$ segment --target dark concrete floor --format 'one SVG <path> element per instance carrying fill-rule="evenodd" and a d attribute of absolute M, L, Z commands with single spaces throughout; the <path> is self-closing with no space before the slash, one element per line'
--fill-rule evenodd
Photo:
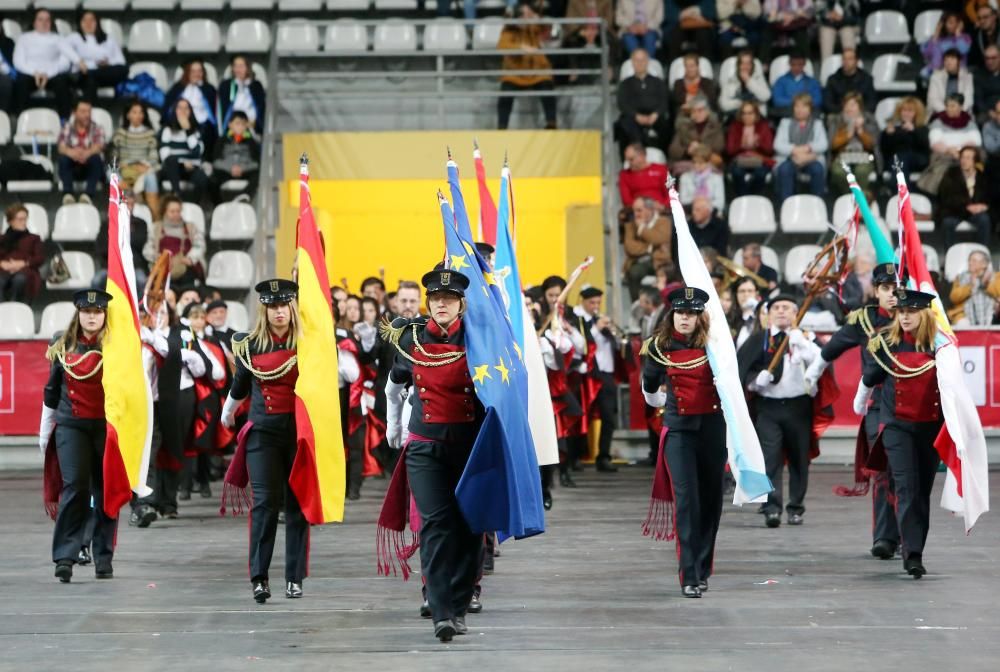
<path fill-rule="evenodd" d="M 672 546 L 640 537 L 651 470 L 631 467 L 615 475 L 582 473 L 580 489 L 556 491 L 547 534 L 531 540 L 504 544 L 495 575 L 485 578 L 484 613 L 469 616 L 470 634 L 443 646 L 433 638 L 430 623 L 418 618 L 419 576 L 409 582 L 375 576 L 373 524 L 385 482 L 369 480 L 360 502 L 349 502 L 346 524 L 314 529 L 310 577 L 302 601 L 279 598 L 260 608 L 251 601 L 246 573 L 246 522 L 217 516 L 217 500 L 193 500 L 177 521 L 158 521 L 147 531 L 121 526 L 114 581 L 95 582 L 92 569 L 78 567 L 72 585 L 60 585 L 53 577 L 49 554 L 51 527 L 43 512 L 37 474 L 0 476 L 1 547 L 0 670 L 232 670 L 241 669 L 466 670 L 723 670 L 779 672 L 809 670 L 996 670 L 1000 664 L 1000 520 L 989 513 L 968 538 L 959 521 L 935 506 L 925 562 L 931 574 L 917 582 L 902 575 L 900 562 L 870 558 L 868 501 L 835 498 L 830 486 L 850 480 L 847 471 L 815 469 L 804 527 L 766 530 L 754 507 L 725 509 L 710 593 L 700 601 L 680 598 Z M 272 574 L 281 577 L 281 541 Z"/>

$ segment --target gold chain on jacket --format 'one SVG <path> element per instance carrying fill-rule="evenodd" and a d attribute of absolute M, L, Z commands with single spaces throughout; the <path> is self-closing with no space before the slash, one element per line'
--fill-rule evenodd
<path fill-rule="evenodd" d="M 664 355 L 658 345 L 656 337 L 650 337 L 644 344 L 640 354 L 649 356 L 654 361 L 669 368 L 677 368 L 683 370 L 692 370 L 704 365 L 708 360 L 707 354 L 686 362 L 675 362 L 669 358 L 669 355 Z"/>
<path fill-rule="evenodd" d="M 393 327 L 388 322 L 384 321 L 380 330 L 382 337 L 394 346 L 398 353 L 414 365 L 430 368 L 442 367 L 455 363 L 467 355 L 464 350 L 441 353 L 431 353 L 426 351 L 419 342 L 417 329 L 418 324 L 412 323 L 412 338 L 416 349 L 419 353 L 434 361 L 423 361 L 415 358 L 400 346 L 399 340 L 405 327 Z"/>
<path fill-rule="evenodd" d="M 71 378 L 78 381 L 86 380 L 96 375 L 103 368 L 103 353 L 99 350 L 90 350 L 80 355 L 79 359 L 74 363 L 70 363 L 65 360 L 65 351 L 58 351 L 54 353 L 57 360 L 63 368 L 66 374 Z M 100 359 L 93 370 L 86 374 L 78 374 L 74 373 L 73 369 L 80 365 L 84 359 L 92 355 L 97 355 Z"/>
<path fill-rule="evenodd" d="M 252 375 L 258 379 L 264 381 L 269 381 L 278 379 L 286 375 L 297 363 L 297 354 L 293 354 L 290 358 L 274 369 L 267 371 L 259 370 L 253 367 L 249 351 L 249 336 L 240 341 L 233 340 L 233 353 Z"/>
<path fill-rule="evenodd" d="M 892 354 L 883 336 L 880 333 L 876 338 L 876 348 L 872 351 L 875 361 L 881 368 L 894 377 L 903 379 L 914 378 L 923 374 L 936 366 L 936 360 L 932 359 L 919 367 L 909 367 L 903 364 Z M 878 357 L 878 349 L 883 349 L 891 363 L 904 372 L 900 373 L 888 366 Z"/>

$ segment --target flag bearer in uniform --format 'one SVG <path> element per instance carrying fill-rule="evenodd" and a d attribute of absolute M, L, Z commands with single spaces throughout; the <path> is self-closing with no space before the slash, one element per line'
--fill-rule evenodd
<path fill-rule="evenodd" d="M 664 409 L 663 419 L 666 438 L 657 465 L 657 479 L 668 486 L 662 489 L 666 500 L 673 499 L 675 526 L 667 534 L 675 533 L 679 563 L 679 579 L 684 597 L 699 598 L 708 588 L 708 579 L 712 572 L 715 542 L 723 509 L 723 477 L 727 457 L 726 440 L 726 424 L 706 351 L 709 334 L 709 316 L 704 309 L 710 295 L 698 288 L 681 287 L 667 296 L 671 309 L 653 336 L 644 343 L 643 394 L 649 406 Z"/>
<path fill-rule="evenodd" d="M 896 513 L 901 538 L 904 571 L 918 580 L 927 572 L 921 559 L 929 527 L 931 493 L 940 459 L 934 444 L 943 423 L 937 379 L 935 341 L 937 326 L 931 305 L 934 295 L 922 292 L 900 289 L 897 293 L 896 315 L 890 326 L 872 339 L 868 347 L 874 356 L 867 361 L 854 403 L 854 410 L 859 415 L 866 415 L 868 403 L 876 387 L 881 385 L 880 418 L 883 428 L 881 436 L 895 485 Z"/>
<path fill-rule="evenodd" d="M 93 552 L 96 579 L 109 579 L 113 577 L 112 561 L 118 520 L 106 515 L 103 504 L 103 459 L 106 437 L 106 424 L 102 379 L 103 343 L 107 335 L 106 312 L 111 295 L 100 290 L 82 290 L 75 293 L 73 299 L 76 311 L 66 331 L 56 337 L 49 348 L 47 357 L 51 360 L 50 376 L 44 392 L 40 432 L 40 446 L 45 455 L 46 503 L 55 520 L 52 551 L 56 577 L 63 583 L 69 583 L 84 540 L 85 530 L 91 514 L 96 517 L 93 533 Z M 92 513 L 91 496 L 95 503 Z"/>

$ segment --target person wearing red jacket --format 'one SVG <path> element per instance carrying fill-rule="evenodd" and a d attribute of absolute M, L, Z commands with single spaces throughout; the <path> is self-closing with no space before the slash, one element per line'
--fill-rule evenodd
<path fill-rule="evenodd" d="M 629 207 L 638 198 L 651 198 L 664 207 L 668 204 L 669 200 L 666 184 L 667 176 L 667 168 L 663 165 L 649 163 L 645 147 L 637 143 L 628 146 L 625 151 L 625 157 L 628 167 L 619 172 L 619 186 L 620 194 L 624 207 Z"/>
<path fill-rule="evenodd" d="M 751 101 L 744 101 L 739 108 L 739 116 L 729 124 L 726 139 L 726 152 L 730 165 L 730 176 L 732 180 L 734 191 L 737 196 L 752 195 L 762 195 L 765 188 L 765 181 L 774 164 L 774 134 L 768 122 L 761 118 L 758 105 Z"/>

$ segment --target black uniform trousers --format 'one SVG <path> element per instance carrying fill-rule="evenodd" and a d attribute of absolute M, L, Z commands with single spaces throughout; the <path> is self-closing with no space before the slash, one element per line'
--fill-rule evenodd
<path fill-rule="evenodd" d="M 363 421 L 359 428 L 353 433 L 349 433 L 350 419 L 351 410 L 349 406 L 350 402 L 350 389 L 348 385 L 339 389 L 342 430 L 347 460 L 346 487 L 348 493 L 359 493 L 363 482 L 365 425 Z"/>
<path fill-rule="evenodd" d="M 942 421 L 925 423 L 890 423 L 883 429 L 883 441 L 894 481 L 896 500 L 896 515 L 902 543 L 903 559 L 908 558 L 912 553 L 922 554 L 929 527 L 931 493 L 940 458 L 933 444 L 940 430 Z"/>
<path fill-rule="evenodd" d="M 461 512 L 455 495 L 455 491 L 471 451 L 472 444 L 464 445 L 425 441 L 411 441 L 406 450 L 406 467 L 409 484 L 421 518 L 420 541 L 421 570 L 426 584 L 428 600 L 434 622 L 465 615 L 473 593 L 481 562 L 483 535 L 471 531 Z"/>
<path fill-rule="evenodd" d="M 789 474 L 789 500 L 786 508 L 789 514 L 802 514 L 806 510 L 803 504 L 808 485 L 809 453 L 812 432 L 813 400 L 809 395 L 780 399 L 758 396 L 756 426 L 765 462 L 767 475 L 775 489 L 769 496 L 763 508 L 764 513 L 780 513 L 783 505 L 782 482 L 784 467 L 787 459 Z"/>
<path fill-rule="evenodd" d="M 674 510 L 680 584 L 693 586 L 709 578 L 712 572 L 715 542 L 723 509 L 723 476 L 727 457 L 726 442 L 726 425 L 721 416 L 705 416 L 698 431 L 668 430 L 664 451 L 675 501 Z"/>
<path fill-rule="evenodd" d="M 599 447 L 597 460 L 610 460 L 611 456 L 610 451 L 617 418 L 617 387 L 612 374 L 601 372 L 595 374 L 602 383 L 595 400 L 601 422 L 598 445 Z"/>
<path fill-rule="evenodd" d="M 106 435 L 106 421 L 102 419 L 75 423 L 71 426 L 64 424 L 57 425 L 55 432 L 55 444 L 63 482 L 53 536 L 53 561 L 58 562 L 63 560 L 76 561 L 80 550 L 85 544 L 88 524 L 92 515 L 96 518 L 93 530 L 93 556 L 97 564 L 110 563 L 113 555 L 118 519 L 107 517 L 103 507 L 103 459 Z M 91 496 L 94 500 L 93 514 L 91 507 Z"/>
<path fill-rule="evenodd" d="M 247 435 L 246 457 L 253 497 L 250 521 L 249 565 L 251 580 L 267 579 L 274 549 L 280 508 L 284 505 L 285 515 L 285 581 L 301 583 L 307 574 L 309 526 L 288 481 L 297 450 L 297 438 L 293 423 L 290 428 L 281 430 L 254 426 Z"/>
<path fill-rule="evenodd" d="M 154 417 L 161 429 L 162 440 L 159 451 L 167 450 L 170 455 L 168 462 L 174 463 L 175 468 L 157 468 L 155 472 L 154 487 L 154 505 L 162 516 L 178 511 L 177 495 L 184 458 L 183 454 L 184 444 L 188 439 L 193 424 L 195 396 L 194 387 L 178 392 L 177 403 L 175 407 L 176 417 L 172 418 L 167 415 L 161 402 L 157 402 L 154 407 Z M 169 432 L 164 429 L 167 424 L 173 424 Z"/>
<path fill-rule="evenodd" d="M 894 494 L 894 483 L 890 469 L 875 476 L 872 491 L 872 535 L 873 543 L 883 539 L 898 545 L 899 541 L 899 529 L 893 504 Z M 875 406 L 869 410 L 864 419 L 865 429 L 869 446 L 873 446 L 879 434 L 880 414 L 879 406 Z"/>

